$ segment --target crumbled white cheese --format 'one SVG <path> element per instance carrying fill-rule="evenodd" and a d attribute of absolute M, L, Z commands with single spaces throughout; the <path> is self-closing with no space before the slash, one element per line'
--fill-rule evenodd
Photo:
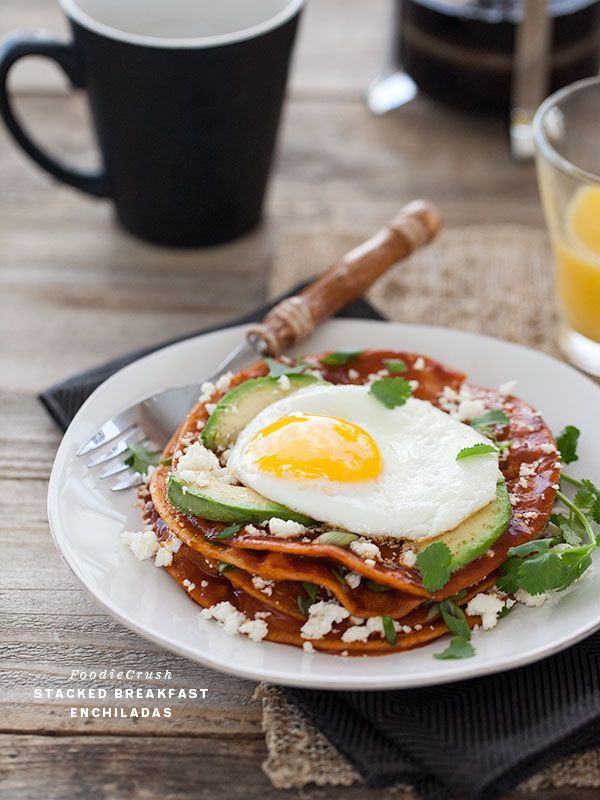
<path fill-rule="evenodd" d="M 343 641 L 348 643 L 357 641 L 366 642 L 372 633 L 378 633 L 383 636 L 384 635 L 383 620 L 381 616 L 375 616 L 367 619 L 365 623 L 361 625 L 357 625 L 349 627 L 345 630 L 341 637 Z M 396 622 L 393 626 L 396 627 Z"/>
<path fill-rule="evenodd" d="M 202 580 L 200 584 L 201 587 L 204 588 L 208 587 L 209 583 L 207 580 Z"/>
<path fill-rule="evenodd" d="M 155 532 L 150 529 L 143 531 L 124 531 L 121 535 L 121 541 L 126 545 L 128 545 L 135 558 L 141 561 L 154 557 L 158 551 L 159 545 Z"/>
<path fill-rule="evenodd" d="M 557 452 L 557 448 L 553 443 L 547 442 L 543 442 L 538 446 L 540 450 L 544 453 L 548 454 Z"/>
<path fill-rule="evenodd" d="M 418 380 L 412 379 L 408 381 L 410 387 L 413 392 L 417 390 L 420 384 Z"/>
<path fill-rule="evenodd" d="M 356 589 L 360 585 L 362 577 L 360 574 L 353 572 L 348 572 L 344 577 L 346 582 L 351 589 Z"/>
<path fill-rule="evenodd" d="M 532 476 L 536 474 L 536 468 L 531 464 L 526 462 L 520 463 L 519 472 L 520 477 L 528 477 Z"/>
<path fill-rule="evenodd" d="M 376 563 L 374 559 L 370 558 L 365 558 L 364 560 L 364 564 L 371 567 L 375 566 Z"/>
<path fill-rule="evenodd" d="M 170 566 L 173 561 L 173 554 L 177 552 L 183 543 L 176 537 L 172 536 L 168 539 L 160 542 L 159 548 L 156 554 L 155 563 L 156 566 Z"/>
<path fill-rule="evenodd" d="M 304 652 L 311 654 L 315 653 L 315 649 L 313 645 L 310 641 L 305 641 L 307 642 L 304 642 L 302 647 L 303 647 Z"/>
<path fill-rule="evenodd" d="M 341 622 L 349 616 L 349 611 L 345 608 L 334 601 L 320 601 L 311 605 L 308 610 L 309 617 L 300 630 L 301 637 L 305 639 L 320 639 L 330 633 L 334 624 Z"/>
<path fill-rule="evenodd" d="M 473 398 L 471 391 L 467 385 L 463 384 L 457 393 L 452 387 L 448 386 L 443 387 L 439 402 L 440 407 L 447 412 L 453 417 L 461 421 L 469 421 L 474 418 L 482 415 L 485 411 L 485 406 L 483 401 Z"/>
<path fill-rule="evenodd" d="M 410 568 L 414 567 L 417 562 L 417 556 L 414 550 L 408 549 L 402 552 L 401 559 L 402 563 L 406 566 Z"/>
<path fill-rule="evenodd" d="M 278 384 L 282 390 L 287 391 L 291 388 L 291 383 L 289 377 L 283 373 L 278 379 Z"/>
<path fill-rule="evenodd" d="M 360 375 L 359 371 L 353 368 L 349 368 L 347 373 L 350 380 L 357 380 L 360 376 Z"/>
<path fill-rule="evenodd" d="M 188 579 L 184 579 L 183 584 L 183 586 L 188 590 L 186 591 L 191 592 L 196 588 L 196 584 L 192 582 Z"/>
<path fill-rule="evenodd" d="M 381 553 L 379 547 L 373 543 L 363 539 L 359 539 L 351 542 L 349 546 L 351 551 L 356 555 L 363 559 L 369 559 L 371 560 L 381 558 Z"/>
<path fill-rule="evenodd" d="M 228 635 L 233 636 L 240 634 L 248 635 L 251 639 L 258 642 L 265 638 L 268 633 L 268 625 L 264 620 L 256 615 L 253 620 L 249 619 L 244 613 L 238 610 L 228 601 L 224 601 L 203 610 L 199 613 L 202 619 L 214 619 L 220 624 Z"/>
<path fill-rule="evenodd" d="M 236 478 L 227 467 L 222 467 L 216 455 L 203 445 L 201 441 L 196 441 L 182 454 L 177 462 L 175 473 L 179 479 L 200 488 L 204 488 L 209 485 L 212 477 L 229 484 L 236 482 Z"/>
<path fill-rule="evenodd" d="M 264 532 L 252 524 L 247 524 L 244 528 L 244 532 L 245 532 L 251 535 L 260 535 Z"/>
<path fill-rule="evenodd" d="M 516 389 L 517 384 L 517 380 L 510 380 L 503 383 L 498 387 L 498 393 L 505 395 L 510 395 L 514 394 L 514 390 Z"/>
<path fill-rule="evenodd" d="M 457 411 L 457 417 L 463 421 L 467 421 L 482 415 L 485 411 L 485 405 L 481 400 L 475 399 L 465 399 L 460 401 Z"/>
<path fill-rule="evenodd" d="M 215 387 L 218 391 L 227 392 L 230 387 L 233 374 L 230 370 L 219 377 L 216 382 Z"/>
<path fill-rule="evenodd" d="M 414 370 L 421 371 L 425 369 L 425 361 L 423 357 L 419 356 L 412 365 Z"/>
<path fill-rule="evenodd" d="M 208 414 L 211 415 L 214 411 L 216 407 L 216 403 L 207 403 L 209 402 L 205 403 L 205 408 Z"/>
<path fill-rule="evenodd" d="M 482 620 L 482 627 L 486 630 L 493 628 L 497 623 L 498 614 L 502 611 L 505 606 L 505 600 L 500 598 L 493 594 L 478 593 L 468 603 L 466 609 L 467 616 L 480 616 Z"/>
<path fill-rule="evenodd" d="M 550 597 L 549 593 L 542 593 L 534 595 L 530 594 L 523 589 L 519 589 L 515 592 L 514 596 L 517 601 L 529 607 L 539 607 L 545 603 Z"/>
<path fill-rule="evenodd" d="M 266 580 L 258 576 L 252 576 L 252 582 L 253 586 L 259 590 L 267 596 L 271 596 L 273 592 L 274 581 L 270 580 Z"/>
<path fill-rule="evenodd" d="M 210 400 L 215 392 L 216 388 L 215 383 L 208 381 L 201 384 L 201 394 L 199 398 L 199 403 L 205 403 Z"/>
<path fill-rule="evenodd" d="M 196 426 L 197 430 L 201 430 L 205 427 L 206 421 L 201 419 L 196 422 Z"/>
<path fill-rule="evenodd" d="M 291 538 L 299 536 L 305 533 L 308 529 L 303 525 L 291 520 L 285 520 L 275 517 L 274 517 L 269 520 L 268 527 L 271 534 L 280 538 Z"/>
<path fill-rule="evenodd" d="M 355 615 L 351 615 L 349 619 L 352 624 L 355 625 L 362 625 L 365 621 L 364 617 L 360 617 Z"/>
<path fill-rule="evenodd" d="M 240 633 L 247 635 L 252 640 L 258 642 L 262 641 L 268 635 L 268 626 L 264 619 L 259 618 L 252 620 L 246 620 L 240 627 Z"/>

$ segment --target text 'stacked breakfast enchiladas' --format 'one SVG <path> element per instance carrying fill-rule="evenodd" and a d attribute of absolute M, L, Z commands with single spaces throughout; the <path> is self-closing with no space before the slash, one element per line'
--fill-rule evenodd
<path fill-rule="evenodd" d="M 578 580 L 590 565 L 600 513 L 600 495 L 592 483 L 561 476 L 561 452 L 539 412 L 513 394 L 514 385 L 491 390 L 468 384 L 465 375 L 417 353 L 369 350 L 335 352 L 298 359 L 263 360 L 244 371 L 209 384 L 162 454 L 141 461 L 155 461 L 140 497 L 146 529 L 121 536 L 137 558 L 151 558 L 168 572 L 202 609 L 200 617 L 214 620 L 227 632 L 340 655 L 381 655 L 418 647 L 450 632 L 453 636 L 437 657 L 458 658 L 473 655 L 472 628 L 491 628 L 519 601 L 533 606 Z M 569 427 L 561 434 L 562 464 L 575 459 L 576 429 Z M 560 478 L 578 486 L 574 499 L 560 490 Z"/>

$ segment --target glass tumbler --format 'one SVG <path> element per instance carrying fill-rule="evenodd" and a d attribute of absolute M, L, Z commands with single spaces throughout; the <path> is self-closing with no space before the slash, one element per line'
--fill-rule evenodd
<path fill-rule="evenodd" d="M 560 319 L 559 341 L 562 351 L 573 364 L 595 376 L 600 376 L 600 76 L 576 82 L 549 96 L 538 109 L 534 121 L 534 129 L 539 187 L 555 256 L 556 282 L 556 295 Z"/>

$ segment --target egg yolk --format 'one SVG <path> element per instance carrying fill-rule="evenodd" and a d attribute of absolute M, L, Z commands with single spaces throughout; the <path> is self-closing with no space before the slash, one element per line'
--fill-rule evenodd
<path fill-rule="evenodd" d="M 321 478 L 342 482 L 354 482 L 372 480 L 381 473 L 383 465 L 381 454 L 375 440 L 362 428 L 341 418 L 309 414 L 295 414 L 281 418 L 254 435 L 246 451 L 262 472 L 283 478 L 315 480 Z"/>

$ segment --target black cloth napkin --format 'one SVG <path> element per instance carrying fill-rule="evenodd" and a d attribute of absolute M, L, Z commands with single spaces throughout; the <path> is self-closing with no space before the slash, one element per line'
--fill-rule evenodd
<path fill-rule="evenodd" d="M 596 634 L 562 653 L 526 667 L 500 674 L 447 685 L 401 691 L 349 692 L 285 689 L 287 696 L 345 756 L 372 787 L 384 787 L 403 782 L 413 784 L 427 800 L 497 800 L 530 775 L 565 755 L 600 745 L 600 634 Z M 164 346 L 198 334 L 263 318 L 270 304 L 227 325 L 208 328 L 128 354 L 61 382 L 41 393 L 40 399 L 59 426 L 65 429 L 83 402 L 103 381 L 119 369 L 137 359 Z M 382 319 L 378 312 L 363 299 L 344 310 L 343 317 Z"/>

